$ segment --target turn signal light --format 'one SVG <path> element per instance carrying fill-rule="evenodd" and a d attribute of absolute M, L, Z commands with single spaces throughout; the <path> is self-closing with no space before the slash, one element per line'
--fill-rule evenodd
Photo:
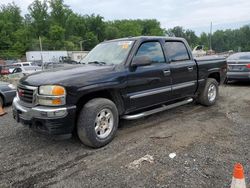
<path fill-rule="evenodd" d="M 52 102 L 53 105 L 61 105 L 62 103 L 61 99 L 59 98 L 57 99 L 53 99 Z"/>
<path fill-rule="evenodd" d="M 246 66 L 249 70 L 250 68 L 250 64 L 247 64 Z"/>
<path fill-rule="evenodd" d="M 65 93 L 65 89 L 63 87 L 59 86 L 54 86 L 52 92 L 52 94 L 57 96 L 62 95 L 66 94 Z"/>

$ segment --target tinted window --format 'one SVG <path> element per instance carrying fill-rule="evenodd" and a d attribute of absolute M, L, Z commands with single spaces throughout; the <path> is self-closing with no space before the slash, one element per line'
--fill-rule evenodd
<path fill-rule="evenodd" d="M 139 56 L 148 56 L 154 64 L 155 63 L 161 63 L 165 62 L 164 56 L 163 53 L 161 46 L 159 42 L 145 42 L 147 43 L 143 43 L 139 48 L 136 54 L 137 58 Z"/>
<path fill-rule="evenodd" d="M 174 61 L 172 62 L 178 61 L 189 60 L 190 58 L 186 48 L 184 44 L 185 43 L 180 42 L 172 41 L 174 42 L 168 41 L 170 42 L 166 42 L 165 45 L 166 53 L 170 61 Z"/>

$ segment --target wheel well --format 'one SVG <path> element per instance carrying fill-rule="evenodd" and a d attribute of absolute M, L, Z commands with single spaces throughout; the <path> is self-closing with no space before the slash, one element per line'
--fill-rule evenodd
<path fill-rule="evenodd" d="M 122 114 L 124 110 L 124 107 L 123 102 L 120 95 L 118 91 L 112 90 L 100 90 L 102 91 L 98 91 L 94 92 L 84 95 L 78 100 L 77 105 L 77 115 L 84 105 L 90 100 L 96 98 L 105 98 L 110 100 L 115 103 L 116 107 L 117 105 L 118 113 L 121 114 Z"/>
<path fill-rule="evenodd" d="M 220 73 L 219 72 L 215 72 L 210 74 L 209 73 L 208 78 L 214 78 L 218 83 L 219 85 L 220 83 Z"/>

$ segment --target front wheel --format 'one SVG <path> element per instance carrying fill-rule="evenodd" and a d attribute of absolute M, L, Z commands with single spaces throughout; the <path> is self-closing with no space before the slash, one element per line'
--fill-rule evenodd
<path fill-rule="evenodd" d="M 208 78 L 205 86 L 203 90 L 200 94 L 198 98 L 198 102 L 203 105 L 207 106 L 211 106 L 211 105 L 215 104 L 216 101 L 218 97 L 219 93 L 218 83 L 215 79 L 211 78 Z"/>
<path fill-rule="evenodd" d="M 85 104 L 80 113 L 79 116 L 77 124 L 77 132 L 80 139 L 85 145 L 95 148 L 98 148 L 103 146 L 109 143 L 114 137 L 117 130 L 119 118 L 118 111 L 115 104 L 111 101 L 107 99 L 103 98 L 97 98 L 91 100 Z"/>

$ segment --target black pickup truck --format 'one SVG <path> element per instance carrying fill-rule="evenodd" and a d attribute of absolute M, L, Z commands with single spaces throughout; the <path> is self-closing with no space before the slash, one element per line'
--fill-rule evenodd
<path fill-rule="evenodd" d="M 227 67 L 225 59 L 216 57 L 208 58 L 203 58 L 198 60 L 193 58 L 191 51 L 186 41 L 182 38 L 150 37 L 143 36 L 139 37 L 125 38 L 102 42 L 93 49 L 86 57 L 80 65 L 37 73 L 22 78 L 19 82 L 17 90 L 17 95 L 13 102 L 13 114 L 15 119 L 25 125 L 38 131 L 55 135 L 70 134 L 76 131 L 81 141 L 88 146 L 97 148 L 105 145 L 111 141 L 114 137 L 118 127 L 118 123 L 120 118 L 131 120 L 139 118 L 182 105 L 196 101 L 205 106 L 210 106 L 214 104 L 218 97 L 218 85 L 223 82 L 226 76 Z"/>

